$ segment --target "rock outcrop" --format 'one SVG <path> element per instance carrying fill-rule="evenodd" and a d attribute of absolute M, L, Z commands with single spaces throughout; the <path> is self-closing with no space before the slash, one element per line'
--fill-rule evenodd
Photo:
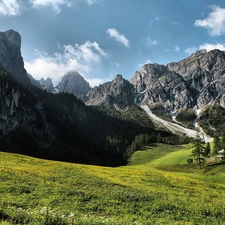
<path fill-rule="evenodd" d="M 208 52 L 205 50 L 201 50 L 194 53 L 189 57 L 176 63 L 168 64 L 167 67 L 170 71 L 174 71 L 180 74 L 184 79 L 187 84 L 194 94 L 196 101 L 196 106 L 201 109 L 202 108 L 220 96 L 224 99 L 225 89 L 225 52 L 216 49 Z M 224 106 L 224 102 L 222 100 L 220 104 Z"/>
<path fill-rule="evenodd" d="M 144 65 L 140 71 L 136 72 L 130 82 L 134 85 L 135 92 L 138 93 L 137 103 L 144 105 L 149 105 L 151 109 L 157 113 L 168 116 L 175 114 L 181 109 L 191 108 L 202 109 L 208 104 L 210 104 L 218 98 L 220 99 L 220 104 L 224 107 L 225 83 L 225 52 L 218 50 L 213 50 L 209 52 L 205 50 L 200 50 L 185 59 L 175 63 L 171 63 L 167 65 L 149 64 Z"/>
<path fill-rule="evenodd" d="M 21 83 L 25 85 L 31 84 L 30 83 L 30 81 L 24 68 L 24 64 L 23 59 L 21 55 L 21 36 L 16 32 L 12 30 L 9 30 L 5 32 L 0 32 L 0 65 L 4 68 L 17 80 Z"/>
<path fill-rule="evenodd" d="M 40 85 L 43 90 L 47 90 L 49 92 L 53 92 L 54 90 L 54 88 L 53 83 L 51 78 L 45 78 L 47 79 L 42 78 L 39 80 L 38 81 Z"/>
<path fill-rule="evenodd" d="M 87 103 L 89 105 L 99 106 L 103 105 L 105 106 L 109 106 L 114 104 L 117 107 L 122 110 L 125 110 L 129 105 L 133 103 L 134 100 L 133 95 L 133 86 L 127 80 L 123 79 L 122 75 L 118 74 L 112 82 L 108 82 L 101 85 L 95 87 L 90 90 L 87 95 L 88 100 Z"/>

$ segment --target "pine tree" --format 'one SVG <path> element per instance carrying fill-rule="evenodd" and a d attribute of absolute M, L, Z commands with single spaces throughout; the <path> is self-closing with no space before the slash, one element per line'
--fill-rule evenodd
<path fill-rule="evenodd" d="M 223 149 L 225 149 L 225 131 L 222 132 L 221 141 L 221 146 L 219 146 Z"/>
<path fill-rule="evenodd" d="M 211 143 L 207 142 L 205 148 L 205 152 L 204 153 L 205 157 L 210 157 L 211 153 L 211 149 L 210 144 Z"/>
<path fill-rule="evenodd" d="M 221 148 L 220 139 L 218 135 L 215 135 L 213 143 L 213 155 L 216 155 Z"/>
<path fill-rule="evenodd" d="M 205 154 L 204 141 L 202 139 L 199 132 L 198 132 L 193 142 L 193 146 L 194 148 L 192 152 L 192 154 L 195 158 L 196 156 L 196 162 L 197 164 L 200 168 L 201 169 L 205 162 L 205 158 L 204 160 Z"/>

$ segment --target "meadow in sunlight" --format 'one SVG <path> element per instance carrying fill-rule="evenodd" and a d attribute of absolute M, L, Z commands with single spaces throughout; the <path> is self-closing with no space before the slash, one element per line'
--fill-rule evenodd
<path fill-rule="evenodd" d="M 194 165 L 190 167 L 185 163 L 191 152 L 191 145 L 181 146 L 171 146 L 160 144 L 146 147 L 139 151 L 135 152 L 130 161 L 128 166 L 113 168 L 67 163 L 43 160 L 20 155 L 0 152 L 0 225 L 19 224 L 46 224 L 50 225 L 65 224 L 186 224 L 225 224 L 225 193 L 224 166 L 222 165 L 208 167 L 201 170 Z"/>

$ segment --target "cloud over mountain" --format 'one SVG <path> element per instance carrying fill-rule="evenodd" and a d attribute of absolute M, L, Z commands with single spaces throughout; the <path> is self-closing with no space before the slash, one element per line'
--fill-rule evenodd
<path fill-rule="evenodd" d="M 15 16 L 20 15 L 21 11 L 21 8 L 18 2 L 16 1 L 18 0 L 2 0 L 0 3 L 0 15 L 5 16 Z"/>
<path fill-rule="evenodd" d="M 37 51 L 38 57 L 30 62 L 25 62 L 25 67 L 29 73 L 37 79 L 45 78 L 50 77 L 52 78 L 54 84 L 57 84 L 63 75 L 67 73 L 68 71 L 75 70 L 82 74 L 82 75 L 87 77 L 87 74 L 95 69 L 101 62 L 102 58 L 107 56 L 107 53 L 99 47 L 98 43 L 94 42 L 86 41 L 85 43 L 80 45 L 76 44 L 74 46 L 70 45 L 58 46 L 60 47 L 59 51 L 54 53 L 53 55 L 49 55 L 47 52 L 43 52 Z M 90 83 L 91 86 L 96 85 L 96 82 L 100 83 L 102 79 L 96 78 L 87 79 Z"/>
<path fill-rule="evenodd" d="M 220 35 L 225 34 L 225 8 L 222 8 L 218 6 L 211 6 L 212 11 L 205 19 L 201 20 L 196 20 L 194 24 L 195 26 L 200 27 L 206 28 L 211 36 L 216 36 Z"/>

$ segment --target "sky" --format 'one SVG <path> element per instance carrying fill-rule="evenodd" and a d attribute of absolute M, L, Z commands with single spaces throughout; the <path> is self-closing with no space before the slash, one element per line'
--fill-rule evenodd
<path fill-rule="evenodd" d="M 219 0 L 97 0 L 0 0 L 0 31 L 4 32 L 10 29 L 17 31 L 22 36 L 22 43 L 21 50 L 26 70 L 37 80 L 50 77 L 55 85 L 59 83 L 63 75 L 72 70 L 78 71 L 92 86 L 98 85 L 111 80 L 115 78 L 117 74 L 122 74 L 125 79 L 130 80 L 136 71 L 139 71 L 144 64 L 149 63 L 167 64 L 167 63 L 180 61 L 196 51 L 202 49 L 209 51 L 213 49 L 225 50 L 225 0 Z"/>

